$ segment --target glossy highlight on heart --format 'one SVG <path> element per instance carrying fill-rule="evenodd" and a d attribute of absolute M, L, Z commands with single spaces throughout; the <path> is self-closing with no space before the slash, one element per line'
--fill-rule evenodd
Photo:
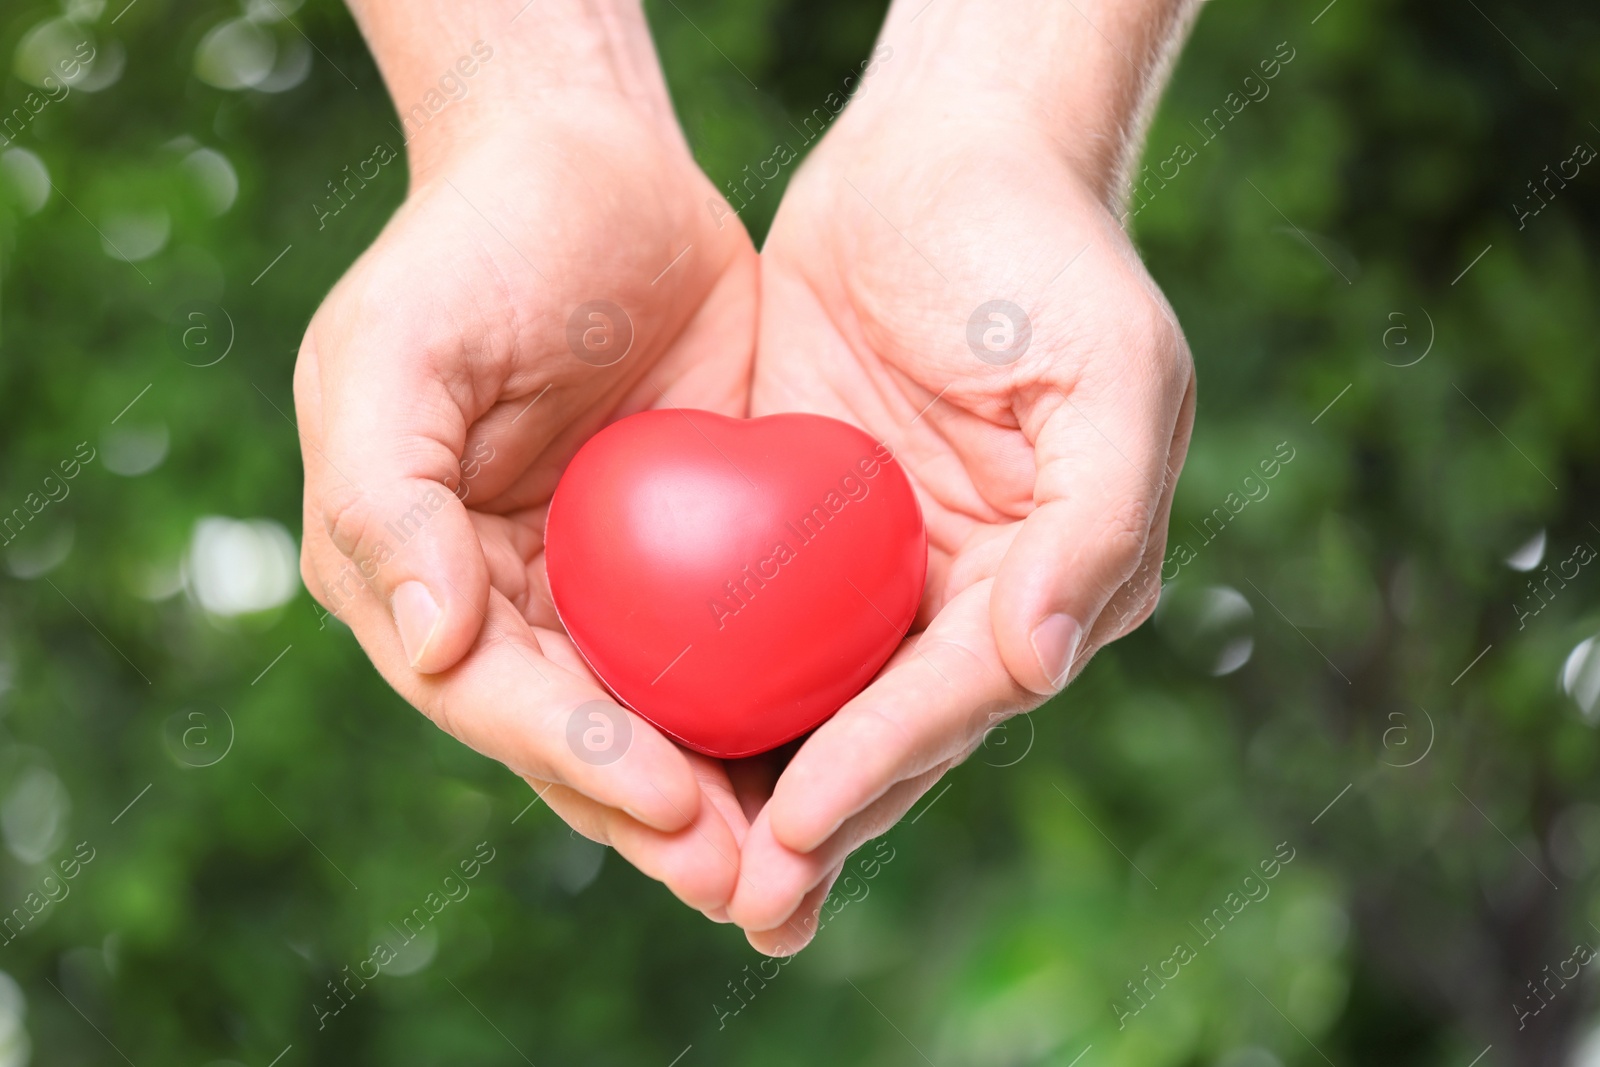
<path fill-rule="evenodd" d="M 824 416 L 794 413 L 744 420 L 696 410 L 668 409 L 637 413 L 601 430 L 578 451 L 556 488 L 548 514 L 545 546 L 550 589 L 557 612 L 588 664 L 621 702 L 688 747 L 719 758 L 738 758 L 769 750 L 813 729 L 866 686 L 908 633 L 921 599 L 927 564 L 927 536 L 914 491 L 889 449 L 853 426 Z"/>

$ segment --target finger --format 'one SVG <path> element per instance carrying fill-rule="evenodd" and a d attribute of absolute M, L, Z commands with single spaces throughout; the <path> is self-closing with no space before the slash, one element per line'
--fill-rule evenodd
<path fill-rule="evenodd" d="M 741 854 L 741 876 L 727 911 L 731 919 L 749 932 L 778 928 L 800 908 L 806 898 L 831 872 L 835 873 L 856 848 L 891 829 L 948 768 L 949 761 L 911 779 L 897 783 L 863 811 L 847 820 L 835 833 L 811 852 L 799 852 L 782 845 L 773 835 L 769 819 L 764 816 L 753 822 Z"/>
<path fill-rule="evenodd" d="M 395 629 L 377 625 L 385 611 L 375 592 L 363 589 L 346 607 L 345 616 L 369 657 L 400 694 L 458 740 L 525 776 L 562 783 L 600 803 L 626 811 L 644 824 L 669 832 L 691 824 L 700 810 L 701 786 L 684 751 L 630 711 L 615 704 L 591 678 L 563 668 L 543 654 L 538 637 L 503 595 L 493 592 L 473 648 L 453 669 L 438 675 L 421 675 L 411 670 Z M 324 533 L 314 529 L 306 531 L 318 572 L 340 557 Z"/>
<path fill-rule="evenodd" d="M 1176 332 L 1158 315 L 1147 330 L 1134 332 L 1127 367 L 1118 367 L 1115 379 L 1101 384 L 1081 382 L 1048 413 L 1034 440 L 1036 469 L 1035 506 L 1008 548 L 995 581 L 991 610 L 993 627 L 1002 660 L 1016 681 L 1035 693 L 1046 696 L 1063 688 L 1082 641 L 1106 604 L 1140 564 L 1163 493 L 1177 473 L 1166 468 L 1187 380 L 1187 360 Z"/>
<path fill-rule="evenodd" d="M 535 640 L 517 633 L 514 609 L 497 593 L 481 640 L 456 668 L 436 682 L 425 683 L 415 703 L 456 739 L 522 773 L 556 781 L 659 830 L 674 831 L 692 823 L 700 809 L 701 785 L 683 751 L 633 712 L 617 704 L 591 683 L 561 670 L 540 655 Z"/>
<path fill-rule="evenodd" d="M 729 773 L 729 765 L 722 761 L 676 746 L 690 767 L 699 788 L 702 802 L 714 804 L 734 837 L 736 847 L 741 845 L 749 827 L 749 820 Z M 559 667 L 565 665 L 570 671 L 587 673 L 587 668 L 568 636 L 563 633 L 540 634 L 540 646 L 548 659 Z"/>
<path fill-rule="evenodd" d="M 1112 598 L 1100 615 L 1076 658 L 1072 672 L 1080 673 L 1094 652 L 1137 628 L 1153 613 L 1158 603 L 1162 587 L 1168 527 L 1176 489 L 1176 472 L 1181 468 L 1193 427 L 1195 400 L 1195 380 L 1191 377 L 1169 454 L 1168 468 L 1175 475 L 1168 478 L 1140 564 L 1134 573 Z"/>
<path fill-rule="evenodd" d="M 477 636 L 489 587 L 488 568 L 467 511 L 455 493 L 465 432 L 476 412 L 464 409 L 472 397 L 454 395 L 447 380 L 466 342 L 417 317 L 426 307 L 396 307 L 359 266 L 342 282 L 375 309 L 350 321 L 315 320 L 302 347 L 301 365 L 315 369 L 296 374 L 297 406 L 305 417 L 309 406 L 299 398 L 315 391 L 318 420 L 301 425 L 308 488 L 316 521 L 349 563 L 339 580 L 341 600 L 357 582 L 373 589 L 388 609 L 388 625 L 398 633 L 410 667 L 427 674 L 444 670 L 461 658 Z"/>
<path fill-rule="evenodd" d="M 986 712 L 999 703 L 1015 709 L 1035 699 L 1017 687 L 1000 663 L 990 625 L 989 597 L 993 582 L 986 580 L 970 587 L 951 600 L 911 648 L 806 741 L 780 777 L 764 813 L 778 842 L 797 852 L 809 852 L 835 833 L 842 824 L 897 784 L 969 751 L 973 738 L 993 724 Z"/>
<path fill-rule="evenodd" d="M 530 562 L 542 550 L 542 522 L 522 514 L 511 517 L 469 510 L 469 518 L 475 529 L 488 573 L 490 586 L 504 594 L 531 624 L 560 628 L 559 619 L 545 609 L 541 598 L 542 590 L 536 586 Z"/>
<path fill-rule="evenodd" d="M 750 820 L 742 806 L 726 765 L 723 761 L 685 750 L 685 755 L 693 769 L 700 786 L 703 798 L 716 808 L 733 836 L 736 847 L 741 848 L 750 826 Z"/>
<path fill-rule="evenodd" d="M 783 957 L 795 955 L 814 938 L 820 926 L 819 919 L 820 913 L 834 882 L 842 871 L 842 864 L 828 872 L 825 878 L 808 893 L 788 920 L 774 929 L 759 931 L 747 931 L 747 940 L 758 951 L 768 956 Z"/>
<path fill-rule="evenodd" d="M 558 783 L 543 783 L 532 777 L 529 781 L 554 811 L 579 833 L 610 846 L 645 875 L 661 882 L 689 907 L 705 912 L 723 910 L 730 898 L 738 875 L 738 847 L 720 811 L 715 804 L 702 804 L 694 822 L 673 832 L 663 832 Z"/>

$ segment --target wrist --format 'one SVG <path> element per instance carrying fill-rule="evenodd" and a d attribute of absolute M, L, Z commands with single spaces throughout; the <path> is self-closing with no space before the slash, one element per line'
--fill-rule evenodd
<path fill-rule="evenodd" d="M 966 117 L 1001 134 L 1020 127 L 1046 139 L 1099 200 L 1115 208 L 1143 141 L 1146 123 L 1197 7 L 1194 0 L 987 0 L 894 0 L 881 39 L 895 51 L 879 84 L 872 85 L 860 111 Z"/>
<path fill-rule="evenodd" d="M 541 121 L 627 110 L 681 140 L 639 0 L 500 0 L 462 5 L 455 0 L 350 0 L 350 5 L 375 56 L 397 113 L 396 126 L 406 146 L 414 187 L 465 146 L 490 138 L 514 134 Z"/>

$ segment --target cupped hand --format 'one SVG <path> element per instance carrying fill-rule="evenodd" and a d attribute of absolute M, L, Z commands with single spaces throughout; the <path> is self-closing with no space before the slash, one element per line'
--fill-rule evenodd
<path fill-rule="evenodd" d="M 1189 352 L 1170 310 L 1111 211 L 1105 175 L 1087 175 L 1024 110 L 924 93 L 874 99 L 871 93 L 852 104 L 793 179 L 762 254 L 761 317 L 750 414 L 808 410 L 850 421 L 890 444 L 918 492 L 931 540 L 925 600 L 912 633 L 874 682 L 806 740 L 785 768 L 744 840 L 739 883 L 728 912 L 763 952 L 788 954 L 807 943 L 831 881 L 852 849 L 895 824 L 944 772 L 976 749 L 988 727 L 1057 693 L 1096 650 L 1140 624 L 1154 607 L 1172 492 L 1193 422 L 1194 384 Z"/>
<path fill-rule="evenodd" d="M 306 473 L 302 574 L 317 600 L 348 625 L 389 683 L 447 732 L 521 775 L 576 830 L 610 845 L 692 906 L 716 915 L 732 894 L 745 822 L 721 764 L 687 752 L 611 701 L 566 636 L 550 602 L 542 560 L 544 516 L 559 473 L 578 447 L 604 424 L 646 407 L 687 405 L 741 416 L 746 410 L 755 325 L 757 257 L 740 225 L 716 225 L 717 192 L 694 164 L 668 108 L 585 89 L 530 100 L 519 117 L 472 124 L 461 140 L 415 155 L 410 194 L 382 234 L 332 291 L 309 325 L 295 373 L 295 397 Z"/>

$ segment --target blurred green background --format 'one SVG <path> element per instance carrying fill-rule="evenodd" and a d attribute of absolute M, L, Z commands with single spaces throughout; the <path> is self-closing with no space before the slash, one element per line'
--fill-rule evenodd
<path fill-rule="evenodd" d="M 1600 1064 L 1600 1003 L 1578 945 L 1600 944 L 1600 566 L 1585 565 L 1600 544 L 1596 167 L 1530 191 L 1600 138 L 1600 16 L 1578 0 L 1518 9 L 1499 0 L 1208 4 L 1151 132 L 1151 174 L 1184 143 L 1194 156 L 1148 194 L 1131 226 L 1190 336 L 1201 380 L 1198 426 L 1173 518 L 1174 556 L 1159 617 L 1098 659 L 1066 696 L 1001 731 L 852 869 L 813 948 L 779 969 L 598 847 L 573 836 L 506 771 L 453 743 L 388 691 L 340 624 L 323 625 L 295 570 L 301 482 L 289 374 L 307 317 L 401 199 L 406 177 L 393 166 L 321 232 L 313 208 L 339 170 L 400 139 L 374 67 L 347 13 L 331 0 L 9 3 L 0 19 L 0 133 L 0 518 L 24 508 L 0 555 L 0 918 L 0 1064 L 854 1064 L 1019 1065 Z M 690 142 L 719 186 L 770 153 L 867 56 L 882 4 L 669 0 L 647 5 Z M 389 967 L 318 1028 L 330 990 L 483 843 L 492 858 Z M 64 97 L 41 104 L 40 73 L 86 40 L 95 54 Z M 776 183 L 744 215 L 760 239 L 782 190 Z M 1263 95 L 1243 79 L 1290 53 Z"/>

